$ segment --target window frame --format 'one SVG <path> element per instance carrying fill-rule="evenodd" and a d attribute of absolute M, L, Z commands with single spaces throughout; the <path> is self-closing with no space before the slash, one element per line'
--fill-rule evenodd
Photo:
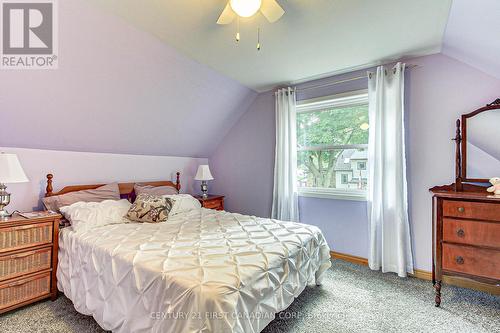
<path fill-rule="evenodd" d="M 339 108 L 360 105 L 368 105 L 368 89 L 363 89 L 344 93 L 309 99 L 298 101 L 296 107 L 296 113 L 312 112 L 319 111 L 326 108 Z M 367 190 L 312 187 L 298 187 L 298 192 L 299 196 L 306 197 L 347 200 L 360 201 L 367 201 Z M 353 144 L 349 145 L 321 145 L 297 148 L 297 152 L 302 151 L 336 149 L 368 149 L 368 144 Z"/>

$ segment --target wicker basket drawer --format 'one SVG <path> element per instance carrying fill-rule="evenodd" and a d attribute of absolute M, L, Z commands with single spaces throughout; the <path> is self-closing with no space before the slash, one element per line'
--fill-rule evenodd
<path fill-rule="evenodd" d="M 22 278 L 12 282 L 0 285 L 0 311 L 24 302 L 32 300 L 36 298 L 45 296 L 50 293 L 50 271 L 42 274 L 37 275 L 26 278 Z"/>
<path fill-rule="evenodd" d="M 29 225 L 24 225 L 5 228 L 0 228 L 0 253 L 33 246 L 52 243 L 52 237 L 53 225 L 51 221 L 46 223 L 42 223 Z"/>
<path fill-rule="evenodd" d="M 0 281 L 2 281 L 26 274 L 33 273 L 51 268 L 51 259 L 52 247 L 43 248 L 31 251 L 27 251 L 19 253 L 0 256 Z"/>

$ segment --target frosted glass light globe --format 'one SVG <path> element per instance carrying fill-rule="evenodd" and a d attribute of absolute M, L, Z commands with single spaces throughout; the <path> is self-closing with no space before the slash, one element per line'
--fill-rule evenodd
<path fill-rule="evenodd" d="M 260 8 L 262 3 L 262 0 L 231 0 L 230 3 L 231 7 L 239 16 L 244 17 L 250 17 L 254 15 Z"/>

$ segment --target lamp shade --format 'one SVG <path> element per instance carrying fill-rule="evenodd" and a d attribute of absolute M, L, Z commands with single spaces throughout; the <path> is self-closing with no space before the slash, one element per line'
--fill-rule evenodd
<path fill-rule="evenodd" d="M 252 16 L 261 8 L 262 4 L 262 0 L 230 0 L 230 4 L 233 11 L 237 13 L 239 16 L 244 17 L 250 17 Z"/>
<path fill-rule="evenodd" d="M 29 181 L 20 163 L 16 154 L 0 153 L 0 183 L 20 183 Z"/>
<path fill-rule="evenodd" d="M 204 181 L 208 180 L 212 180 L 214 179 L 211 173 L 208 165 L 199 165 L 196 175 L 194 179 L 196 180 L 200 180 Z"/>

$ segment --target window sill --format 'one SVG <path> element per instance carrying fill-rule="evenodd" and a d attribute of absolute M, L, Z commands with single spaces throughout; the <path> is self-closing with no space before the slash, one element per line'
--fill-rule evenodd
<path fill-rule="evenodd" d="M 299 188 L 298 192 L 299 196 L 306 197 L 321 198 L 325 199 L 340 200 L 363 201 L 367 201 L 367 195 L 366 191 L 357 190 L 353 190 L 347 191 L 335 189 L 311 188 Z"/>

